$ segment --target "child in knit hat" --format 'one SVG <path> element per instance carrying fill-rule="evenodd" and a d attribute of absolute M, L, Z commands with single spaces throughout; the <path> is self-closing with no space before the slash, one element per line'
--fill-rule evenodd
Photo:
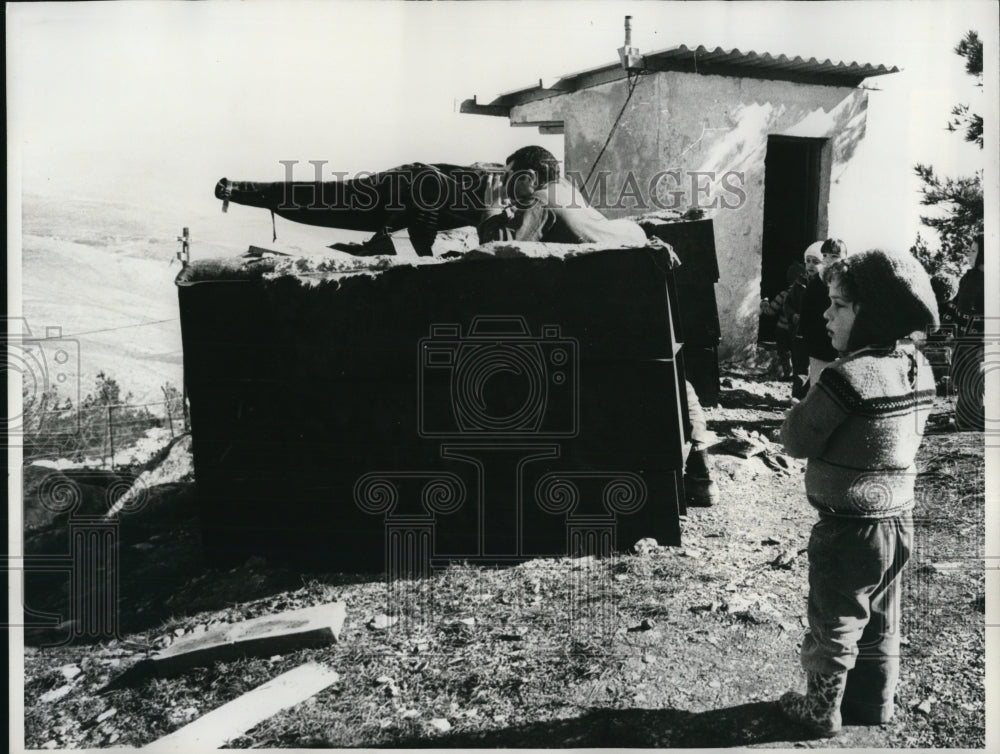
<path fill-rule="evenodd" d="M 788 454 L 808 460 L 805 481 L 807 499 L 820 515 L 809 540 L 809 630 L 802 643 L 801 660 L 807 676 L 808 694 L 787 693 L 778 701 L 783 713 L 821 735 L 836 735 L 844 720 L 858 724 L 881 724 L 890 721 L 899 666 L 900 572 L 909 557 L 913 535 L 914 461 L 935 392 L 932 370 L 907 336 L 938 324 L 937 306 L 929 278 L 916 258 L 873 250 L 835 262 L 823 271 L 831 303 L 824 314 L 828 334 L 840 357 L 824 369 L 803 400 L 789 411 L 780 434 Z"/>

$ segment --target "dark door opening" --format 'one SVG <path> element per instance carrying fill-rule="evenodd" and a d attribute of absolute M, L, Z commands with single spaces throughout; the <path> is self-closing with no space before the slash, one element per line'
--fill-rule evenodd
<path fill-rule="evenodd" d="M 788 286 L 787 277 L 790 265 L 797 263 L 802 265 L 804 249 L 817 239 L 819 184 L 821 152 L 825 140 L 775 136 L 769 136 L 765 161 L 765 173 L 761 281 L 761 297 L 772 298 Z M 769 317 L 761 317 L 758 341 L 763 343 L 772 342 L 776 319 Z"/>

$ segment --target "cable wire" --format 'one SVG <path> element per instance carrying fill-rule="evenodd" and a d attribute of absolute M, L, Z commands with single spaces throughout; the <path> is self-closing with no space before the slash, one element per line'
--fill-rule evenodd
<path fill-rule="evenodd" d="M 628 91 L 627 96 L 610 130 L 606 140 L 595 160 L 584 182 L 584 189 L 586 190 L 587 185 L 609 144 L 631 99 L 640 77 L 640 72 L 633 75 L 632 71 L 628 71 Z"/>
<path fill-rule="evenodd" d="M 178 318 L 170 318 L 161 320 L 131 324 L 114 327 L 76 333 L 61 335 L 59 339 L 73 338 L 88 335 L 115 331 L 129 328 L 153 325 L 176 321 Z M 40 339 L 32 339 L 35 340 L 42 340 Z"/>

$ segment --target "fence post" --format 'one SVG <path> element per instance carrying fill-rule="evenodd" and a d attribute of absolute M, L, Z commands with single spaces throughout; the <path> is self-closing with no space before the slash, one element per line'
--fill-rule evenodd
<path fill-rule="evenodd" d="M 108 416 L 108 433 L 110 456 L 110 462 L 111 470 L 115 471 L 114 450 L 113 423 L 113 406 L 109 405 L 107 408 Z"/>
<path fill-rule="evenodd" d="M 40 409 L 38 413 L 38 425 L 36 434 L 41 438 L 48 399 L 48 394 L 43 391 L 40 403 Z M 24 426 L 24 430 L 26 434 L 29 430 L 29 427 Z M 26 414 L 22 411 L 22 417 Z"/>
<path fill-rule="evenodd" d="M 172 440 L 174 438 L 172 414 L 171 412 L 169 395 L 166 390 L 166 386 L 160 386 L 165 398 L 165 408 L 167 415 L 169 428 Z"/>

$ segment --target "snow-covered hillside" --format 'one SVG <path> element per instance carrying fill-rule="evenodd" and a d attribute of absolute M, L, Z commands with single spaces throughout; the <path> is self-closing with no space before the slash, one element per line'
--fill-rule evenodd
<path fill-rule="evenodd" d="M 45 338 L 48 328 L 60 327 L 63 340 L 78 343 L 80 398 L 92 391 L 97 372 L 103 371 L 118 380 L 124 394 L 131 392 L 137 402 L 163 400 L 160 387 L 167 382 L 179 387 L 182 379 L 182 353 L 176 289 L 172 281 L 179 270 L 174 239 L 181 230 L 166 227 L 164 218 L 138 207 L 94 200 L 24 196 L 22 207 L 21 289 L 23 314 L 33 338 Z M 76 399 L 76 385 L 56 382 L 52 373 L 48 378 L 60 394 Z M 57 370 L 56 364 L 47 364 L 50 373 Z M 72 375 L 71 364 L 65 371 Z"/>

